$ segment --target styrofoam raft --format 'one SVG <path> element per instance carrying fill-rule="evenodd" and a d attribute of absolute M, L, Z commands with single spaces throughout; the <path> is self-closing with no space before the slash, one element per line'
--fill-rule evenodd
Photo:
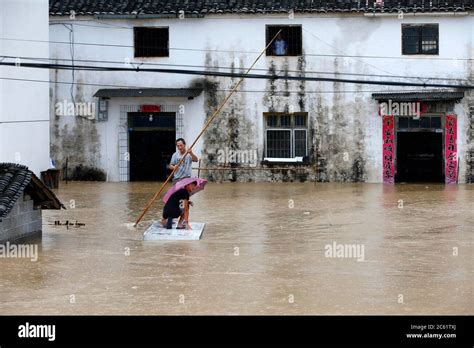
<path fill-rule="evenodd" d="M 160 221 L 154 221 L 150 227 L 144 232 L 144 240 L 199 240 L 203 232 L 206 223 L 196 222 L 191 222 L 191 230 L 180 229 L 176 229 L 177 224 L 176 220 L 173 224 L 173 229 L 167 229 L 162 226 Z"/>

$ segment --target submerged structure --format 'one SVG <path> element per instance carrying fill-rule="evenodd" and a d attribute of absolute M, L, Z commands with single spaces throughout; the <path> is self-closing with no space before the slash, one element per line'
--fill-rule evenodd
<path fill-rule="evenodd" d="M 53 192 L 30 170 L 25 166 L 12 163 L 0 163 L 0 243 L 12 242 L 23 239 L 41 237 L 42 231 L 42 209 L 58 209 L 65 208 Z"/>
<path fill-rule="evenodd" d="M 252 181 L 293 181 L 412 182 L 466 183 L 474 181 L 474 153 L 473 136 L 474 101 L 472 89 L 462 88 L 473 80 L 472 1 L 310 1 L 140 1 L 122 0 L 113 2 L 68 0 L 50 0 L 50 20 L 51 60 L 59 63 L 127 68 L 132 71 L 55 70 L 51 72 L 51 156 L 62 166 L 67 160 L 71 173 L 78 165 L 93 168 L 110 181 L 163 180 L 167 174 L 166 166 L 175 150 L 175 138 L 183 137 L 190 143 L 197 135 L 206 120 L 223 100 L 237 80 L 236 76 L 203 76 L 199 73 L 243 73 L 278 32 L 280 36 L 270 45 L 251 73 L 269 75 L 268 79 L 247 79 L 194 149 L 200 160 L 200 175 L 213 180 Z M 180 74 L 139 71 L 147 68 L 181 70 Z M 285 80 L 285 76 L 327 78 L 319 81 Z M 450 88 L 424 88 L 423 83 L 445 85 Z M 419 83 L 415 86 L 385 85 L 384 81 L 395 83 Z M 379 84 L 347 83 L 348 80 L 375 82 Z"/>

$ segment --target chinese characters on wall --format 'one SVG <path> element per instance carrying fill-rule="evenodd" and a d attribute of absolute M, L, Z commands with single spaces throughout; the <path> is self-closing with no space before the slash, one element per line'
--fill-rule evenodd
<path fill-rule="evenodd" d="M 394 116 L 383 116 L 383 183 L 394 184 L 394 155 L 395 151 L 394 146 Z"/>
<path fill-rule="evenodd" d="M 457 126 L 456 117 L 453 115 L 446 115 L 445 130 L 445 183 L 448 184 L 457 183 L 457 143 L 456 145 L 457 137 Z"/>

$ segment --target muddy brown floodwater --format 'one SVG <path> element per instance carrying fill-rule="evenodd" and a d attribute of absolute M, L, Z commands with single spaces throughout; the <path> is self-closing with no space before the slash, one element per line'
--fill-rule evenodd
<path fill-rule="evenodd" d="M 5 314 L 345 314 L 473 314 L 474 254 L 474 186 L 347 184 L 297 183 L 209 183 L 204 191 L 194 196 L 190 220 L 207 222 L 201 241 L 142 241 L 142 233 L 161 211 L 162 203 L 156 204 L 137 229 L 131 226 L 160 183 L 76 183 L 62 184 L 57 193 L 69 210 L 43 212 L 43 236 L 37 263 L 26 259 L 0 258 L 0 313 Z M 364 252 L 363 257 L 329 257 L 328 250 L 335 242 L 337 246 L 356 245 Z M 82 228 L 54 227 L 55 220 L 86 223 Z"/>

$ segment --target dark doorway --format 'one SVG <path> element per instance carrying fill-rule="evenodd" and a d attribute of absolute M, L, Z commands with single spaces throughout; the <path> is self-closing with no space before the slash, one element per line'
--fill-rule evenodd
<path fill-rule="evenodd" d="M 397 163 L 396 182 L 444 182 L 443 168 L 442 133 L 434 132 L 397 132 Z"/>
<path fill-rule="evenodd" d="M 162 181 L 166 179 L 168 174 L 167 167 L 172 155 L 175 151 L 175 113 L 129 113 L 129 140 L 130 162 L 130 181 Z"/>

